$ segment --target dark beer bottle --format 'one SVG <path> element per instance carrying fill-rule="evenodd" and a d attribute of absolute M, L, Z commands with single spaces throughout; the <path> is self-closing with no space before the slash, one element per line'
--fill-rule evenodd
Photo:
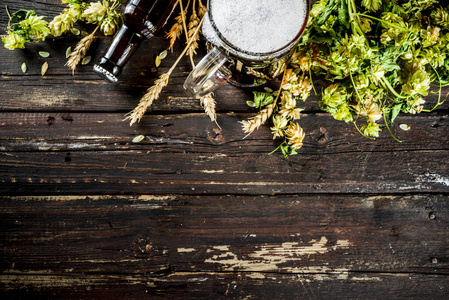
<path fill-rule="evenodd" d="M 129 0 L 123 11 L 123 24 L 120 29 L 116 34 L 106 53 L 98 62 L 94 67 L 94 71 L 103 76 L 111 82 L 117 82 L 117 78 L 120 74 L 123 68 L 137 49 L 144 39 L 150 39 L 164 26 L 173 10 L 177 0 Z"/>

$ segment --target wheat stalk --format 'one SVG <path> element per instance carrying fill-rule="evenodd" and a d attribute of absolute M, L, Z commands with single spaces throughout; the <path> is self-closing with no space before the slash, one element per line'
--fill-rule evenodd
<path fill-rule="evenodd" d="M 73 52 L 71 53 L 69 58 L 65 65 L 72 69 L 72 72 L 74 72 L 76 68 L 80 61 L 84 58 L 86 53 L 90 47 L 93 40 L 93 38 L 96 32 L 99 28 L 99 26 L 97 26 L 93 32 L 89 35 L 80 40 L 76 46 Z"/>
<path fill-rule="evenodd" d="M 196 0 L 193 1 L 192 9 L 192 13 L 190 17 L 189 24 L 188 23 L 187 39 L 188 41 L 192 40 L 191 46 L 190 44 L 187 54 L 191 57 L 193 64 L 193 60 L 192 58 L 195 53 L 196 55 L 196 50 L 198 47 L 199 34 L 199 30 L 195 30 L 200 27 L 199 24 L 200 20 L 198 16 L 196 11 L 195 4 Z"/>
<path fill-rule="evenodd" d="M 270 116 L 271 116 L 276 105 L 275 101 L 272 104 L 268 105 L 262 110 L 259 113 L 259 114 L 252 118 L 248 120 L 242 121 L 240 122 L 242 125 L 244 132 L 250 134 L 256 130 L 267 121 Z"/>
<path fill-rule="evenodd" d="M 215 109 L 216 103 L 215 99 L 213 97 L 213 93 L 210 93 L 200 98 L 200 102 L 203 107 L 205 112 L 210 118 L 212 122 L 216 122 L 216 113 Z"/>
<path fill-rule="evenodd" d="M 175 22 L 171 28 L 167 34 L 166 32 L 166 38 L 170 39 L 169 40 L 169 48 L 172 52 L 173 50 L 173 46 L 176 41 L 181 35 L 184 29 L 183 24 L 183 17 L 187 11 L 183 10 L 183 9 L 181 0 L 178 0 L 176 4 L 180 3 L 180 11 L 179 15 L 175 17 L 176 22 Z"/>
<path fill-rule="evenodd" d="M 258 78 L 269 80 L 273 79 L 272 78 L 268 76 L 261 72 L 259 72 L 255 70 L 252 68 L 247 68 L 247 73 L 252 75 Z"/>
<path fill-rule="evenodd" d="M 176 21 L 171 28 L 167 34 L 166 32 L 166 38 L 170 39 L 169 40 L 169 48 L 172 52 L 173 50 L 173 46 L 176 41 L 181 35 L 183 31 L 182 21 L 182 17 L 181 16 L 182 12 L 180 12 L 180 13 L 175 19 Z"/>
<path fill-rule="evenodd" d="M 201 0 L 198 1 L 199 7 L 199 9 L 198 14 L 201 19 L 207 12 L 207 8 L 206 6 L 202 4 Z"/>
<path fill-rule="evenodd" d="M 154 100 L 158 99 L 160 94 L 162 90 L 168 83 L 170 77 L 179 62 L 189 49 L 190 45 L 193 41 L 193 39 L 188 41 L 188 43 L 185 48 L 182 52 L 169 70 L 165 73 L 160 76 L 155 82 L 155 84 L 148 89 L 146 94 L 141 98 L 137 107 L 130 112 L 125 115 L 126 116 L 124 120 L 130 120 L 130 126 L 137 122 L 139 122 L 145 113 L 149 106 L 150 107 Z M 204 19 L 204 16 L 199 23 L 199 25 L 196 30 L 196 34 L 197 33 Z"/>
<path fill-rule="evenodd" d="M 277 102 L 281 93 L 282 86 L 285 80 L 286 68 L 284 68 L 284 73 L 277 96 L 273 102 L 265 107 L 264 109 L 259 112 L 259 114 L 252 118 L 248 120 L 241 121 L 240 123 L 242 124 L 243 130 L 248 135 L 244 137 L 246 138 L 248 136 L 266 122 L 271 116 L 277 104 Z"/>
<path fill-rule="evenodd" d="M 146 111 L 152 104 L 154 100 L 158 99 L 161 92 L 163 88 L 167 85 L 169 80 L 170 74 L 165 73 L 160 76 L 160 78 L 155 81 L 155 84 L 148 89 L 146 94 L 142 97 L 137 107 L 127 114 L 125 120 L 128 119 L 130 120 L 130 125 L 140 121 Z"/>

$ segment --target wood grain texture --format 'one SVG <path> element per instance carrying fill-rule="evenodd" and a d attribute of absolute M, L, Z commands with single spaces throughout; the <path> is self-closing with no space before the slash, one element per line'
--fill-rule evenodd
<path fill-rule="evenodd" d="M 397 134 L 404 143 L 397 143 L 385 132 L 382 138 L 375 141 L 364 138 L 353 128 L 343 123 L 337 123 L 327 115 L 306 115 L 301 121 L 308 134 L 300 155 L 285 159 L 279 154 L 267 155 L 277 144 L 271 140 L 268 128 L 264 128 L 244 140 L 239 121 L 248 116 L 235 114 L 220 115 L 218 119 L 222 126 L 222 131 L 203 114 L 151 115 L 140 124 L 132 128 L 120 120 L 124 117 L 119 114 L 78 114 L 2 113 L 0 167 L 1 194 L 18 194 L 37 193 L 41 194 L 102 193 L 183 193 L 206 194 L 228 193 L 245 194 L 314 193 L 362 193 L 449 192 L 448 162 L 449 142 L 447 134 L 447 115 L 429 114 L 416 117 L 400 117 L 396 125 L 403 123 L 412 124 L 412 130 L 405 132 L 398 129 Z M 132 144 L 132 139 L 139 134 L 145 135 L 144 141 Z"/>
<path fill-rule="evenodd" d="M 338 299 L 359 298 L 367 292 L 367 298 L 374 299 L 382 295 L 392 298 L 411 298 L 432 299 L 444 296 L 448 292 L 449 256 L 448 247 L 449 213 L 447 196 L 434 195 L 337 196 L 314 196 L 308 195 L 267 197 L 150 195 L 130 196 L 3 197 L 1 201 L 2 255 L 0 279 L 8 295 L 34 295 L 80 297 L 89 295 L 142 297 L 146 294 L 170 298 L 194 297 L 207 298 L 243 298 L 252 295 L 256 298 Z"/>
<path fill-rule="evenodd" d="M 344 124 L 321 112 L 318 105 L 320 94 L 299 105 L 305 111 L 300 123 L 307 133 L 300 154 L 286 159 L 279 153 L 268 155 L 277 146 L 267 124 L 246 138 L 239 123 L 257 113 L 245 104 L 252 99 L 252 91 L 224 85 L 215 92 L 219 127 L 205 115 L 199 101 L 186 96 L 181 86 L 191 69 L 189 58 L 183 59 L 172 75 L 169 84 L 140 123 L 130 127 L 123 119 L 158 76 L 167 71 L 182 50 L 180 42 L 157 69 L 154 65 L 155 56 L 169 45 L 161 36 L 144 42 L 126 68 L 118 84 L 108 84 L 92 71 L 92 65 L 108 47 L 111 37 L 96 37 L 91 49 L 92 63 L 78 67 L 74 75 L 64 66 L 66 49 L 75 46 L 80 38 L 69 35 L 13 51 L 0 47 L 0 295 L 2 299 L 306 299 L 446 299 L 449 291 L 449 171 L 448 101 L 432 113 L 399 116 L 391 130 L 403 143 L 393 141 L 383 124 L 380 138 L 372 140 L 362 137 L 352 125 Z M 3 0 L 10 10 L 32 9 L 49 20 L 65 6 L 58 0 Z M 0 34 L 4 34 L 8 19 L 4 10 L 0 10 Z M 434 87 L 427 99 L 429 109 L 438 99 Z M 40 76 L 40 67 L 46 60 L 49 64 L 47 75 Z M 48 51 L 51 57 L 44 59 L 38 55 L 38 51 Z M 29 68 L 25 75 L 19 67 L 24 61 Z M 410 131 L 399 130 L 399 124 L 409 124 Z M 200 47 L 196 62 L 205 54 L 205 48 Z M 131 142 L 137 135 L 145 135 L 140 143 Z M 90 31 L 92 26 L 78 27 Z"/>
<path fill-rule="evenodd" d="M 73 76 L 71 70 L 63 65 L 66 61 L 65 54 L 68 47 L 74 48 L 79 39 L 78 37 L 57 38 L 54 42 L 34 44 L 28 45 L 26 50 L 18 49 L 12 51 L 5 49 L 0 49 L 0 65 L 2 65 L 0 77 L 0 111 L 35 111 L 106 112 L 127 112 L 132 110 L 146 91 L 160 75 L 168 71 L 182 50 L 182 44 L 176 44 L 174 53 L 169 52 L 159 68 L 154 67 L 155 56 L 168 47 L 168 41 L 163 37 L 157 37 L 149 41 L 144 41 L 124 70 L 118 83 L 114 84 L 108 83 L 93 72 L 92 66 L 106 50 L 111 41 L 110 37 L 97 37 L 87 55 L 92 55 L 92 61 L 89 65 L 79 66 Z M 188 97 L 182 86 L 187 76 L 192 69 L 190 62 L 186 56 L 179 64 L 170 78 L 168 86 L 163 90 L 159 99 L 155 101 L 150 110 L 157 112 L 195 112 L 202 111 L 199 101 Z M 253 110 L 246 105 L 246 101 L 252 100 L 252 89 L 243 89 L 235 87 L 229 84 L 224 84 L 214 93 L 217 103 L 217 111 L 222 112 L 230 111 L 241 112 L 247 112 Z M 320 80 L 315 80 L 318 97 L 312 94 L 306 102 L 298 105 L 307 112 L 320 113 L 318 98 L 321 94 Z M 438 99 L 437 88 L 432 88 L 433 92 L 425 99 L 428 103 L 426 108 L 432 108 Z M 49 68 L 45 76 L 41 76 L 40 71 L 41 66 L 45 61 L 49 63 Z M 195 59 L 197 62 L 205 53 L 205 49 L 201 46 Z M 52 55 L 48 58 L 39 57 L 38 51 L 47 51 Z M 447 113 L 449 105 L 446 103 L 439 107 L 438 111 Z M 20 66 L 24 62 L 29 66 L 26 75 L 22 72 Z M 268 84 L 275 89 L 279 83 L 278 80 Z M 442 95 L 449 93 L 449 88 L 445 88 Z"/>

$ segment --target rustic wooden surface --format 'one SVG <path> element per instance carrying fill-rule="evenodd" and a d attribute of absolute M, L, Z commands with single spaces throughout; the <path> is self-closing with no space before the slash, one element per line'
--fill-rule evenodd
<path fill-rule="evenodd" d="M 303 104 L 305 115 L 300 121 L 307 133 L 300 155 L 286 159 L 279 153 L 266 155 L 277 146 L 266 126 L 245 139 L 238 122 L 255 113 L 244 103 L 251 98 L 251 91 L 223 85 L 216 93 L 219 128 L 206 117 L 197 100 L 185 97 L 181 85 L 191 69 L 188 59 L 183 60 L 171 78 L 169 85 L 140 124 L 130 127 L 123 119 L 157 77 L 168 69 L 182 49 L 180 43 L 156 70 L 153 56 L 167 47 L 167 41 L 160 37 L 143 44 L 117 84 L 108 84 L 92 72 L 92 65 L 82 66 L 73 74 L 64 66 L 66 47 L 76 45 L 77 38 L 71 36 L 28 46 L 26 50 L 0 49 L 0 254 L 0 286 L 2 299 L 95 298 L 206 299 L 380 299 L 447 299 L 449 291 L 449 173 L 448 103 L 431 113 L 399 117 L 393 130 L 403 143 L 396 143 L 384 129 L 380 138 L 374 141 L 361 137 L 354 128 L 320 112 L 316 97 Z M 62 9 L 58 0 L 18 1 L 1 1 L 14 11 L 20 8 L 35 9 L 37 13 L 52 17 Z M 95 61 L 107 47 L 111 38 L 97 37 L 90 53 Z M 40 66 L 46 60 L 50 66 L 46 76 L 40 76 Z M 2 9 L 0 16 L 2 35 L 7 22 L 6 13 Z M 397 126 L 403 123 L 410 125 L 411 131 L 401 131 Z M 142 133 L 146 139 L 137 144 L 131 140 Z M 42 49 L 52 55 L 45 59 L 36 54 Z M 29 66 L 26 75 L 19 69 L 23 61 Z M 437 100 L 434 93 L 428 97 L 429 106 Z"/>

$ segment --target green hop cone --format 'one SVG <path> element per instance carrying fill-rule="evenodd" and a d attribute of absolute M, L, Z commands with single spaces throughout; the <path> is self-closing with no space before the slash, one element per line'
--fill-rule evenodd
<path fill-rule="evenodd" d="M 37 39 L 39 40 L 43 40 L 50 34 L 50 30 L 48 27 L 48 22 L 44 21 L 42 16 L 39 17 L 34 15 L 31 15 L 26 19 L 20 22 L 20 27 L 21 25 L 22 29 L 27 31 Z"/>
<path fill-rule="evenodd" d="M 94 3 L 89 3 L 89 5 L 84 11 L 82 15 L 82 17 L 87 23 L 98 24 L 104 19 L 107 11 L 107 2 L 102 2 L 104 3 L 98 2 L 92 2 Z"/>
<path fill-rule="evenodd" d="M 431 17 L 435 23 L 436 25 L 440 26 L 444 29 L 449 29 L 449 12 L 446 8 L 446 10 L 441 7 L 439 7 L 437 8 L 431 12 Z"/>
<path fill-rule="evenodd" d="M 22 49 L 24 49 L 26 40 L 25 39 L 22 35 L 9 31 L 7 36 L 6 37 L 2 37 L 2 42 L 4 43 L 4 47 L 10 50 L 13 50 L 17 48 Z"/>

